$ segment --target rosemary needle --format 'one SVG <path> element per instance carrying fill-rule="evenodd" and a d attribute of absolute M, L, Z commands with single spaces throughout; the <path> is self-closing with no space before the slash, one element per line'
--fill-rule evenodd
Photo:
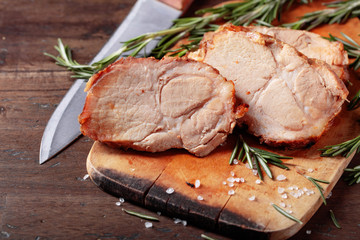
<path fill-rule="evenodd" d="M 323 201 L 324 205 L 327 205 L 326 199 L 323 193 L 324 190 L 322 186 L 317 183 L 319 182 L 324 183 L 326 184 L 328 184 L 331 183 L 327 181 L 314 178 L 311 177 L 306 175 L 302 175 L 306 178 L 311 182 L 313 183 L 320 193 L 320 195 Z"/>
<path fill-rule="evenodd" d="M 233 164 L 232 163 L 236 155 L 238 160 L 246 160 L 250 168 L 254 170 L 254 164 L 255 164 L 259 178 L 263 181 L 263 175 L 261 169 L 263 169 L 268 177 L 272 179 L 273 178 L 272 173 L 268 165 L 271 164 L 284 169 L 288 170 L 289 168 L 285 165 L 283 163 L 281 159 L 292 159 L 292 157 L 283 156 L 270 152 L 260 149 L 254 147 L 250 147 L 244 140 L 241 135 L 237 139 L 235 146 L 230 157 L 229 164 Z M 239 150 L 240 147 L 240 152 Z"/>
<path fill-rule="evenodd" d="M 345 181 L 347 181 L 349 185 L 353 185 L 355 182 L 356 184 L 360 183 L 360 165 L 357 166 L 353 168 L 348 168 L 344 169 L 344 171 L 349 172 L 351 173 L 345 178 Z"/>
<path fill-rule="evenodd" d="M 132 215 L 143 219 L 155 221 L 159 221 L 159 219 L 158 218 L 146 215 L 132 211 L 124 209 L 122 209 L 124 212 L 130 215 Z"/>
<path fill-rule="evenodd" d="M 337 228 L 341 229 L 341 227 L 338 222 L 336 218 L 335 217 L 334 213 L 331 209 L 330 212 L 330 216 L 334 224 Z"/>
<path fill-rule="evenodd" d="M 275 204 L 271 204 L 277 211 L 283 215 L 291 220 L 292 220 L 300 224 L 303 224 L 302 221 L 290 214 L 284 210 L 280 207 Z"/>
<path fill-rule="evenodd" d="M 348 0 L 346 1 L 336 1 L 323 4 L 328 7 L 325 9 L 308 13 L 301 17 L 301 19 L 295 22 L 291 23 L 283 24 L 284 27 L 295 29 L 302 29 L 306 28 L 306 30 L 310 30 L 322 24 L 326 23 L 330 24 L 337 23 L 342 23 L 348 20 L 347 19 L 360 16 L 360 0 Z"/>
<path fill-rule="evenodd" d="M 208 236 L 204 234 L 201 234 L 201 236 L 203 239 L 210 240 L 216 240 L 216 239 Z"/>
<path fill-rule="evenodd" d="M 347 158 L 348 157 L 355 151 L 358 153 L 360 148 L 360 135 L 352 139 L 339 144 L 334 145 L 326 146 L 322 149 L 320 149 L 318 150 L 322 152 L 321 155 L 323 157 L 334 157 L 340 155 Z"/>

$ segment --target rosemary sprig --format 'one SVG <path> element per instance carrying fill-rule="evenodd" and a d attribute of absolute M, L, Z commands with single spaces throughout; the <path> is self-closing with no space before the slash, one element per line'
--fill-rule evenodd
<path fill-rule="evenodd" d="M 302 175 L 306 178 L 311 182 L 313 183 L 320 193 L 320 195 L 323 201 L 324 205 L 327 205 L 326 199 L 323 193 L 324 190 L 322 186 L 317 183 L 319 182 L 324 183 L 326 184 L 328 184 L 331 183 L 327 181 L 314 178 L 311 177 L 306 175 Z"/>
<path fill-rule="evenodd" d="M 277 211 L 283 215 L 291 220 L 292 220 L 300 224 L 303 224 L 302 221 L 290 214 L 284 210 L 280 207 L 275 204 L 271 204 Z"/>
<path fill-rule="evenodd" d="M 197 47 L 204 34 L 209 31 L 215 31 L 219 26 L 214 24 L 217 20 L 222 19 L 237 25 L 248 25 L 252 22 L 257 20 L 257 25 L 269 25 L 276 18 L 280 18 L 280 13 L 285 4 L 291 5 L 294 0 L 246 0 L 242 2 L 226 4 L 220 7 L 208 8 L 197 11 L 196 14 L 201 14 L 208 13 L 206 16 L 181 18 L 175 20 L 173 26 L 168 29 L 151 33 L 147 33 L 126 41 L 120 49 L 110 55 L 99 61 L 91 64 L 86 65 L 80 64 L 72 59 L 70 48 L 62 43 L 59 38 L 58 44 L 55 48 L 61 56 L 56 56 L 46 53 L 45 54 L 55 60 L 57 64 L 68 69 L 74 73 L 73 77 L 86 79 L 90 78 L 93 74 L 104 68 L 118 59 L 123 54 L 131 51 L 130 56 L 135 56 L 153 40 L 161 38 L 156 47 L 152 52 L 151 55 L 157 58 L 161 58 L 169 52 L 174 52 L 172 56 L 182 56 L 187 52 Z M 179 49 L 171 50 L 172 46 L 177 42 L 184 37 L 188 37 L 191 43 L 182 45 Z M 307 0 L 303 0 L 300 2 L 307 2 Z"/>
<path fill-rule="evenodd" d="M 261 169 L 262 168 L 265 172 L 269 178 L 273 178 L 271 171 L 268 164 L 271 164 L 284 169 L 288 170 L 289 168 L 285 165 L 283 163 L 281 159 L 292 159 L 292 157 L 283 156 L 270 152 L 260 149 L 254 147 L 250 147 L 243 139 L 241 135 L 240 135 L 237 140 L 236 144 L 230 158 L 229 162 L 230 166 L 235 158 L 243 162 L 246 160 L 250 168 L 254 169 L 253 163 L 255 163 L 258 174 L 260 179 L 263 180 L 263 175 Z M 239 152 L 240 146 L 241 148 Z"/>
<path fill-rule="evenodd" d="M 336 1 L 324 4 L 329 8 L 321 10 L 308 13 L 301 17 L 301 19 L 295 22 L 291 23 L 283 24 L 284 27 L 295 29 L 302 29 L 306 28 L 306 30 L 310 30 L 322 24 L 326 23 L 330 24 L 337 23 L 342 23 L 346 21 L 350 18 L 356 17 L 360 16 L 360 0 L 349 0 L 347 1 Z"/>
<path fill-rule="evenodd" d="M 337 228 L 341 229 L 341 227 L 336 218 L 335 217 L 334 213 L 330 208 L 330 212 L 329 210 L 330 214 L 330 216 L 334 224 Z"/>
<path fill-rule="evenodd" d="M 344 169 L 344 171 L 349 172 L 351 173 L 345 178 L 345 181 L 347 181 L 349 185 L 353 185 L 355 182 L 356 184 L 360 183 L 360 165 L 357 166 L 353 168 L 348 168 Z"/>
<path fill-rule="evenodd" d="M 130 215 L 138 217 L 143 219 L 155 221 L 159 221 L 159 219 L 155 217 L 150 216 L 143 214 L 128 210 L 124 209 L 122 209 L 124 212 Z"/>
<path fill-rule="evenodd" d="M 360 150 L 360 135 L 352 139 L 339 144 L 334 145 L 326 146 L 322 149 L 320 149 L 318 150 L 322 152 L 320 156 L 325 157 L 334 157 L 340 155 L 341 155 L 347 158 L 348 157 L 349 157 L 355 150 L 357 154 Z"/>

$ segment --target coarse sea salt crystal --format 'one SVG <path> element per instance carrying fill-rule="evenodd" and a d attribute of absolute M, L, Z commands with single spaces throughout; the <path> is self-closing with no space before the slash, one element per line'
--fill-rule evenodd
<path fill-rule="evenodd" d="M 286 193 L 280 196 L 283 197 L 281 198 L 287 199 L 287 194 Z"/>
<path fill-rule="evenodd" d="M 245 181 L 245 179 L 244 178 L 240 178 L 240 182 L 244 183 Z"/>
<path fill-rule="evenodd" d="M 177 218 L 174 218 L 174 223 L 177 224 L 182 222 L 182 220 Z"/>
<path fill-rule="evenodd" d="M 146 228 L 150 228 L 154 226 L 153 225 L 151 222 L 145 222 L 145 226 Z"/>
<path fill-rule="evenodd" d="M 328 196 L 325 198 L 328 199 L 332 196 L 332 192 L 329 192 Z"/>
<path fill-rule="evenodd" d="M 120 203 L 119 201 L 115 203 L 117 205 L 115 206 L 120 206 L 121 205 L 121 201 Z"/>
<path fill-rule="evenodd" d="M 255 196 L 255 195 L 252 196 L 247 199 L 250 201 L 254 201 L 256 197 Z"/>
<path fill-rule="evenodd" d="M 229 196 L 230 195 L 234 195 L 235 191 L 232 189 L 228 191 Z"/>
<path fill-rule="evenodd" d="M 167 194 L 171 194 L 174 193 L 174 189 L 170 187 L 170 189 L 169 187 L 166 191 Z"/>
<path fill-rule="evenodd" d="M 89 178 L 89 174 L 85 174 L 83 178 L 83 180 L 85 180 Z"/>
<path fill-rule="evenodd" d="M 280 204 L 279 205 L 284 208 L 286 207 L 286 204 L 284 202 L 280 202 Z"/>
<path fill-rule="evenodd" d="M 290 214 L 292 214 L 294 212 L 291 210 L 285 210 Z"/>
<path fill-rule="evenodd" d="M 197 199 L 200 201 L 204 200 L 202 199 L 204 198 L 200 195 L 198 195 Z"/>
<path fill-rule="evenodd" d="M 227 181 L 232 183 L 236 180 L 232 177 L 228 177 L 230 178 L 227 178 Z"/>
<path fill-rule="evenodd" d="M 229 187 L 233 187 L 234 185 L 235 184 L 231 182 L 229 183 L 228 184 Z"/>
<path fill-rule="evenodd" d="M 312 168 L 309 168 L 307 171 L 311 173 L 314 171 Z"/>
<path fill-rule="evenodd" d="M 311 234 L 311 230 L 306 230 L 306 234 L 310 235 Z"/>
<path fill-rule="evenodd" d="M 195 183 L 195 188 L 199 188 L 200 186 L 200 180 L 196 180 Z"/>
<path fill-rule="evenodd" d="M 125 201 L 125 199 L 123 198 L 119 198 L 119 202 L 122 203 L 126 202 Z"/>
<path fill-rule="evenodd" d="M 233 171 L 232 171 L 230 172 L 231 176 L 233 176 L 234 178 L 235 174 Z"/>
<path fill-rule="evenodd" d="M 225 181 L 223 181 L 223 185 L 226 185 L 228 183 Z"/>
<path fill-rule="evenodd" d="M 261 184 L 261 180 L 259 179 L 258 179 L 254 182 L 257 184 Z"/>
<path fill-rule="evenodd" d="M 254 175 L 257 175 L 258 174 L 258 170 L 253 169 L 252 171 Z"/>
<path fill-rule="evenodd" d="M 239 182 L 238 183 L 240 182 L 240 178 L 236 177 L 238 178 L 235 178 L 235 182 Z"/>
<path fill-rule="evenodd" d="M 284 193 L 285 189 L 281 187 L 278 187 L 278 193 L 280 194 Z"/>
<path fill-rule="evenodd" d="M 286 178 L 287 177 L 282 174 L 279 175 L 275 178 L 279 181 L 284 181 Z"/>
<path fill-rule="evenodd" d="M 233 161 L 233 165 L 234 163 L 235 165 L 239 163 L 240 162 L 236 159 L 234 159 Z"/>
<path fill-rule="evenodd" d="M 186 226 L 187 225 L 187 221 L 186 220 L 182 220 L 181 223 L 184 225 L 182 226 Z"/>

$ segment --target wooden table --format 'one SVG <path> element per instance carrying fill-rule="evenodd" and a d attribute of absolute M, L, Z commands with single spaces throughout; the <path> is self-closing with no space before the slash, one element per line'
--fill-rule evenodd
<path fill-rule="evenodd" d="M 135 0 L 69 0 L 65 1 L 49 0 L 0 0 L 0 225 L 0 239 L 21 239 L 201 239 L 201 233 L 220 239 L 228 239 L 222 235 L 187 225 L 175 224 L 172 218 L 160 216 L 160 222 L 154 224 L 154 228 L 146 229 L 143 220 L 128 215 L 121 211 L 122 207 L 127 209 L 154 215 L 156 214 L 126 202 L 120 207 L 116 206 L 118 199 L 101 191 L 88 179 L 82 179 L 86 173 L 85 163 L 88 152 L 93 142 L 86 137 L 82 137 L 52 160 L 42 165 L 38 165 L 39 147 L 43 131 L 50 116 L 72 83 L 68 72 L 58 67 L 48 58 L 42 52 L 56 53 L 53 49 L 58 37 L 73 48 L 75 58 L 81 63 L 89 62 L 107 40 L 113 31 L 124 18 L 134 4 Z M 358 239 L 360 235 L 360 185 L 350 187 L 341 179 L 335 188 L 327 206 L 323 206 L 293 239 Z M 333 210 L 343 229 L 336 229 L 329 216 L 329 209 Z M 217 3 L 217 1 L 200 1 L 191 7 L 190 11 Z M 352 161 L 351 166 L 360 164 L 360 160 L 358 156 Z"/>

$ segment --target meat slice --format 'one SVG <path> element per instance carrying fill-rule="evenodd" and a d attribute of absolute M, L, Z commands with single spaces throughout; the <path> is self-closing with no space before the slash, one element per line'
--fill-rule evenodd
<path fill-rule="evenodd" d="M 246 124 L 250 133 L 261 137 L 265 143 L 277 146 L 281 145 L 295 147 L 300 147 L 312 143 L 320 137 L 331 121 L 340 111 L 342 105 L 348 94 L 347 90 L 344 84 L 330 68 L 327 64 L 322 61 L 314 59 L 309 59 L 291 46 L 267 35 L 251 31 L 247 28 L 230 25 L 222 26 L 216 33 L 211 33 L 203 39 L 198 50 L 187 57 L 207 63 L 219 70 L 222 75 L 235 83 L 236 97 L 238 101 L 249 105 L 249 111 L 239 120 L 239 124 Z"/>
<path fill-rule="evenodd" d="M 288 29 L 286 28 L 274 27 L 270 28 L 261 26 L 252 26 L 248 29 L 264 34 L 269 35 L 294 47 L 300 52 L 310 58 L 315 58 L 323 61 L 330 65 L 332 70 L 344 81 L 346 81 L 349 79 L 349 75 L 347 67 L 349 63 L 347 52 L 344 49 L 344 45 L 340 42 L 331 42 L 323 38 L 319 35 L 308 31 Z"/>
<path fill-rule="evenodd" d="M 127 58 L 118 61 L 92 77 L 87 84 L 86 91 L 88 91 L 85 106 L 79 118 L 82 133 L 93 139 L 115 146 L 120 146 L 137 150 L 153 152 L 163 151 L 172 148 L 184 148 L 198 156 L 204 156 L 208 154 L 220 144 L 224 142 L 227 136 L 233 129 L 236 124 L 234 109 L 234 85 L 231 81 L 227 81 L 213 68 L 207 64 L 189 60 L 168 58 L 159 61 L 153 58 L 140 59 L 134 58 Z"/>

